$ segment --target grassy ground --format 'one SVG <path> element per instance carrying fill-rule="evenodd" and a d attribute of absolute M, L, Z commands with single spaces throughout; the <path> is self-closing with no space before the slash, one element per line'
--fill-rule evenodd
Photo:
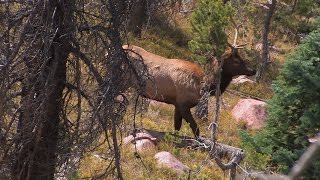
<path fill-rule="evenodd" d="M 135 151 L 129 146 L 121 146 L 121 162 L 125 179 L 178 179 L 179 175 L 167 169 L 157 167 L 154 156 L 157 152 L 164 151 L 168 151 L 191 169 L 190 179 L 228 179 L 227 172 L 223 172 L 215 163 L 214 161 L 209 158 L 207 152 L 178 148 L 173 143 L 169 135 L 165 141 L 159 143 L 155 151 L 149 151 L 145 153 L 138 152 L 141 158 L 136 158 L 134 153 Z M 239 99 L 239 97 L 226 93 L 222 97 L 223 102 L 219 122 L 219 131 L 218 138 L 219 142 L 237 147 L 240 147 L 241 143 L 238 133 L 240 128 L 245 126 L 241 123 L 237 123 L 232 117 L 230 112 Z M 138 115 L 136 120 L 138 128 L 144 128 L 159 131 L 173 133 L 173 105 L 162 105 L 150 106 L 148 111 Z M 79 176 L 82 178 L 96 176 L 102 173 L 109 164 L 111 159 L 104 160 L 97 157 L 96 154 L 103 156 L 108 150 L 104 147 L 109 147 L 106 145 L 102 145 L 94 154 L 88 154 L 83 160 L 79 172 Z M 201 136 L 210 137 L 210 130 L 207 129 L 210 123 L 209 121 L 202 121 L 197 118 L 197 122 L 200 128 Z M 122 126 L 123 134 L 128 135 L 128 134 L 132 128 L 132 115 L 129 111 Z M 191 130 L 187 123 L 184 121 L 179 134 L 192 137 L 193 135 Z M 213 116 L 214 104 L 215 98 L 212 98 L 209 106 L 210 110 L 210 120 Z M 180 178 L 186 179 L 187 174 L 183 174 Z"/>

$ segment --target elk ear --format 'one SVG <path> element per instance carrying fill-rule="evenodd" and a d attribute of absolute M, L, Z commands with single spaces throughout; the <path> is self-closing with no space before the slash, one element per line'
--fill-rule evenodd
<path fill-rule="evenodd" d="M 222 56 L 223 59 L 226 59 L 232 55 L 234 50 L 232 47 L 227 47 L 225 50 L 225 51 Z"/>
<path fill-rule="evenodd" d="M 233 51 L 233 47 L 228 47 L 230 46 L 226 47 L 225 52 L 227 52 L 231 53 Z"/>

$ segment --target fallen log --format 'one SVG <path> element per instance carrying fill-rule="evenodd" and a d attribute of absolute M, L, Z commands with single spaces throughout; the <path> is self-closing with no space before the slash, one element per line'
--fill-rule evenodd
<path fill-rule="evenodd" d="M 237 165 L 239 165 L 244 158 L 245 157 L 245 153 L 243 149 L 238 148 L 234 147 L 224 144 L 216 142 L 212 142 L 210 139 L 202 137 L 195 139 L 187 136 L 183 136 L 175 134 L 170 133 L 168 134 L 174 138 L 173 144 L 178 147 L 181 148 L 195 149 L 204 151 L 208 151 L 211 158 L 214 159 L 217 164 L 223 171 L 228 170 L 229 170 L 230 179 L 235 179 L 236 173 L 236 169 Z M 159 142 L 165 139 L 166 132 L 160 132 L 146 129 L 142 129 L 139 131 L 147 133 L 156 138 L 158 142 Z M 227 159 L 230 160 L 226 163 L 223 162 L 222 159 Z"/>

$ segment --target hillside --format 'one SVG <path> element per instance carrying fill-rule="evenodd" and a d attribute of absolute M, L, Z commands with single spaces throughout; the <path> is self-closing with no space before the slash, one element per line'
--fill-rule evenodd
<path fill-rule="evenodd" d="M 22 1 L 0 0 L 0 179 L 50 180 L 57 179 L 240 179 L 255 178 L 283 178 L 320 179 L 320 158 L 314 156 L 320 147 L 319 133 L 320 129 L 320 85 L 320 45 L 320 0 L 267 0 L 244 1 L 232 0 L 133 0 L 78 1 L 74 0 Z M 299 162 L 308 162 L 301 166 Z"/>
<path fill-rule="evenodd" d="M 217 166 L 213 160 L 209 158 L 207 152 L 191 150 L 176 147 L 173 143 L 176 140 L 168 134 L 167 140 L 161 142 L 157 145 L 156 149 L 146 153 L 137 151 L 140 158 L 135 157 L 134 152 L 129 145 L 125 145 L 121 147 L 122 156 L 121 161 L 125 179 L 175 179 L 179 177 L 174 171 L 157 167 L 154 155 L 158 152 L 163 151 L 167 151 L 171 153 L 184 164 L 191 168 L 191 179 L 228 179 L 228 176 Z M 269 67 L 266 74 L 261 82 L 256 84 L 230 85 L 228 89 L 233 90 L 223 94 L 221 111 L 219 121 L 219 126 L 218 141 L 222 143 L 237 147 L 243 148 L 239 132 L 243 129 L 256 132 L 247 128 L 245 123 L 238 123 L 231 114 L 231 110 L 241 98 L 239 93 L 248 97 L 254 97 L 265 101 L 269 100 L 272 96 L 271 82 L 277 75 L 279 69 L 286 55 L 295 48 L 294 42 L 286 43 L 284 39 L 280 39 L 274 43 L 280 46 L 283 52 L 271 51 L 273 62 Z M 172 24 L 157 24 L 149 26 L 142 33 L 142 38 L 137 38 L 131 35 L 125 42 L 132 45 L 136 45 L 142 47 L 148 51 L 161 56 L 169 58 L 177 58 L 197 62 L 198 55 L 191 52 L 186 43 L 190 37 L 190 25 L 187 16 L 180 14 L 175 14 Z M 134 115 L 134 99 L 124 119 L 124 123 L 121 127 L 122 138 L 132 133 L 134 116 L 136 116 L 136 125 L 138 129 L 143 128 L 161 132 L 174 133 L 173 122 L 174 106 L 170 105 L 155 103 L 147 101 L 141 104 L 139 103 L 137 108 L 140 113 Z M 78 175 L 81 178 L 96 176 L 103 172 L 104 168 L 110 163 L 110 161 L 95 157 L 90 153 L 85 158 L 81 163 Z M 259 170 L 267 161 L 268 157 L 256 155 L 253 151 L 246 152 L 249 157 L 245 159 L 240 166 L 245 169 Z M 200 128 L 201 136 L 210 137 L 211 132 L 208 128 L 213 118 L 215 103 L 215 99 L 213 96 L 210 100 L 208 121 L 196 120 Z M 250 57 L 251 53 L 256 56 L 257 51 L 255 45 L 251 44 L 240 51 L 244 56 L 248 58 L 252 66 L 257 66 L 259 62 L 254 57 Z M 193 137 L 192 131 L 184 120 L 181 131 L 178 134 Z M 103 158 L 106 146 L 102 144 L 98 151 L 94 152 L 93 154 L 100 154 Z M 238 168 L 238 173 L 243 174 L 246 172 Z M 240 39 L 244 43 L 247 39 Z M 192 108 L 193 115 L 196 108 Z M 183 178 L 187 178 L 188 174 L 185 174 Z M 234 95 L 233 91 L 239 92 Z M 252 36 L 247 34 L 246 36 Z"/>

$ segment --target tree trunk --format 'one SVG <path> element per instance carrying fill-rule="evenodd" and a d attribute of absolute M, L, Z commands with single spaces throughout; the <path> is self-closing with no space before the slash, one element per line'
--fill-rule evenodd
<path fill-rule="evenodd" d="M 23 111 L 20 117 L 19 123 L 20 139 L 21 148 L 19 152 L 18 151 L 14 169 L 14 175 L 15 179 L 53 179 L 55 168 L 56 151 L 58 136 L 58 128 L 60 120 L 59 115 L 61 108 L 61 103 L 62 95 L 66 73 L 66 67 L 65 65 L 66 55 L 61 47 L 56 47 L 52 46 L 50 49 L 52 57 L 51 61 L 55 61 L 45 67 L 48 69 L 54 69 L 56 72 L 48 71 L 48 75 L 52 73 L 52 79 L 48 82 L 49 88 L 44 83 L 38 86 L 42 91 L 35 92 L 32 90 L 24 90 L 24 94 L 22 98 L 22 109 Z M 30 81 L 23 85 L 27 87 Z M 38 96 L 41 100 L 33 97 Z M 28 88 L 24 87 L 22 88 L 26 89 Z"/>
<path fill-rule="evenodd" d="M 45 2 L 43 12 L 39 12 L 38 16 L 51 32 L 43 32 L 43 38 L 34 46 L 35 50 L 39 48 L 41 53 L 38 57 L 30 56 L 25 57 L 26 64 L 29 73 L 22 83 L 21 113 L 19 119 L 18 127 L 19 139 L 16 145 L 20 148 L 15 154 L 15 159 L 12 168 L 12 172 L 14 179 L 20 179 L 45 180 L 54 179 L 55 168 L 56 164 L 56 154 L 58 138 L 60 117 L 59 117 L 62 107 L 62 97 L 66 79 L 66 60 L 69 54 L 68 47 L 68 39 L 70 34 L 70 29 L 72 21 L 72 9 L 73 1 L 68 0 L 62 1 L 52 0 Z M 53 34 L 52 43 L 50 40 Z"/>
<path fill-rule="evenodd" d="M 147 19 L 147 0 L 138 0 L 133 6 L 131 11 L 129 15 L 128 30 L 133 33 L 133 35 L 137 37 L 141 37 L 142 29 Z"/>
<path fill-rule="evenodd" d="M 261 78 L 266 68 L 270 62 L 269 53 L 269 44 L 268 37 L 270 30 L 271 20 L 276 8 L 276 4 L 277 2 L 276 0 L 272 0 L 271 3 L 270 5 L 269 3 L 269 9 L 266 15 L 264 23 L 264 27 L 262 37 L 263 39 L 262 46 L 261 63 L 256 75 L 256 81 L 259 81 Z"/>
<path fill-rule="evenodd" d="M 292 15 L 296 9 L 298 1 L 299 0 L 294 0 L 292 7 L 291 14 Z"/>

